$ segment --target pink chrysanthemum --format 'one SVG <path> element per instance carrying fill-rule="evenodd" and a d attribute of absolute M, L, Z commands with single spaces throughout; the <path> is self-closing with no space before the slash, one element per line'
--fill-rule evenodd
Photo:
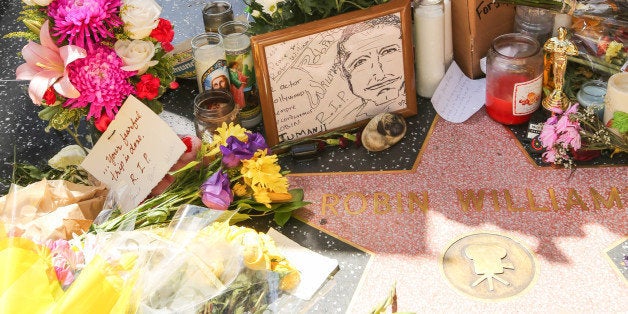
<path fill-rule="evenodd" d="M 90 109 L 86 119 L 92 117 L 99 118 L 104 111 L 112 120 L 125 99 L 131 94 L 135 94 L 135 88 L 127 79 L 137 73 L 121 70 L 124 65 L 113 49 L 103 46 L 98 46 L 94 50 L 88 53 L 87 57 L 77 60 L 68 66 L 68 71 L 70 80 L 74 86 L 78 89 L 81 95 L 77 98 L 67 100 L 65 105 L 74 108 L 82 108 L 89 105 Z"/>
<path fill-rule="evenodd" d="M 119 16 L 119 12 L 121 4 L 121 0 L 56 0 L 51 2 L 48 8 L 48 15 L 54 20 L 53 34 L 59 38 L 57 43 L 61 44 L 66 39 L 69 44 L 76 45 L 91 51 L 95 44 L 106 38 L 115 38 L 111 28 L 122 26 L 123 22 Z"/>

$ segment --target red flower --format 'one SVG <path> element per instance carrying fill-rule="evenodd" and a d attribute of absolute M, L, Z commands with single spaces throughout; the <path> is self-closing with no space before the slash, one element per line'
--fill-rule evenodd
<path fill-rule="evenodd" d="M 101 132 L 105 132 L 112 120 L 108 115 L 104 114 L 99 117 L 95 119 L 94 126 Z"/>
<path fill-rule="evenodd" d="M 192 138 L 188 136 L 184 136 L 186 137 L 181 138 L 182 142 L 185 144 L 186 148 L 185 153 L 187 153 L 191 152 L 192 148 Z"/>
<path fill-rule="evenodd" d="M 138 82 L 136 87 L 137 93 L 138 98 L 144 98 L 150 100 L 152 100 L 158 96 L 159 92 L 160 82 L 159 78 L 151 74 L 145 74 L 140 77 L 140 82 Z"/>
<path fill-rule="evenodd" d="M 43 96 L 43 99 L 47 105 L 53 105 L 56 101 L 56 95 L 54 91 L 52 86 L 46 90 L 46 91 Z"/>
<path fill-rule="evenodd" d="M 179 83 L 175 81 L 173 81 L 169 84 L 169 88 L 174 90 L 179 88 Z"/>
<path fill-rule="evenodd" d="M 158 24 L 156 28 L 152 30 L 150 36 L 161 43 L 163 49 L 167 52 L 172 51 L 174 48 L 171 43 L 174 37 L 174 33 L 172 25 L 170 21 L 166 19 L 160 18 Z"/>

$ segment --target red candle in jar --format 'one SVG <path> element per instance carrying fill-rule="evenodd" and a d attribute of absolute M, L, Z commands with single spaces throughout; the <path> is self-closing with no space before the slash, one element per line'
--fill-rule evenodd
<path fill-rule="evenodd" d="M 539 107 L 541 103 L 542 89 L 543 62 L 540 45 L 536 39 L 526 35 L 515 33 L 498 36 L 494 40 L 489 50 L 487 60 L 486 87 L 486 106 L 487 114 L 494 120 L 503 124 L 512 125 L 525 123 L 529 121 L 530 117 Z"/>

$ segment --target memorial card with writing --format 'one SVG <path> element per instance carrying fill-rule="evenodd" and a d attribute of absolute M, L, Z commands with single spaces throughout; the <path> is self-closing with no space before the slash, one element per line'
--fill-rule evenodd
<path fill-rule="evenodd" d="M 135 97 L 130 96 L 125 102 L 114 119 L 90 152 L 81 165 L 85 169 L 96 178 L 108 186 L 112 190 L 117 190 L 122 197 L 119 201 L 123 213 L 139 205 L 176 162 L 186 149 L 185 145 L 174 131 L 156 114 Z"/>

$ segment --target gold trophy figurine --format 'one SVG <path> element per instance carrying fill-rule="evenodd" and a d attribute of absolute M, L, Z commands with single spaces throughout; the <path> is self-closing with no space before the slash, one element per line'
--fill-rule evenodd
<path fill-rule="evenodd" d="M 558 36 L 548 39 L 545 43 L 543 47 L 544 50 L 552 54 L 553 61 L 552 70 L 554 88 L 548 97 L 545 98 L 542 103 L 543 107 L 551 112 L 553 107 L 564 110 L 568 107 L 569 101 L 563 90 L 564 78 L 567 62 L 567 57 L 570 56 L 577 55 L 578 49 L 574 43 L 567 39 L 567 29 L 561 26 L 558 30 Z"/>

